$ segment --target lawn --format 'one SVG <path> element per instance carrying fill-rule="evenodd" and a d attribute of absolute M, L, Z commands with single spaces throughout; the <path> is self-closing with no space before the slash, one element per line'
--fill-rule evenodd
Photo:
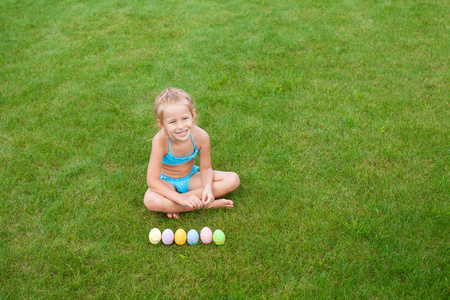
<path fill-rule="evenodd" d="M 450 299 L 450 192 L 449 25 L 450 5 L 447 1 L 378 0 L 316 1 L 305 0 L 253 1 L 169 0 L 51 1 L 3 0 L 0 4 L 0 178 L 1 182 L 0 243 L 0 299 L 247 299 L 349 298 L 356 299 Z M 151 149 L 151 139 L 158 129 L 151 105 L 158 94 L 169 86 L 185 89 L 195 99 L 198 125 L 210 133 L 213 169 L 238 172 L 242 185 L 227 197 L 234 201 L 235 209 L 198 211 L 182 214 L 178 221 L 147 210 L 142 201 L 146 188 L 146 170 Z M 205 226 L 226 232 L 225 245 L 151 245 L 147 235 L 153 227 L 200 231 Z"/>

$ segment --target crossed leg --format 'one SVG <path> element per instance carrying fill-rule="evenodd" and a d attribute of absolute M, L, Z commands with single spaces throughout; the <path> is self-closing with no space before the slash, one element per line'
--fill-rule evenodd
<path fill-rule="evenodd" d="M 179 213 L 195 210 L 193 208 L 181 205 L 163 196 L 148 189 L 144 197 L 144 203 L 149 210 L 166 213 L 169 218 L 179 218 Z M 212 190 L 215 198 L 223 196 L 236 189 L 240 185 L 240 181 L 239 177 L 236 173 L 232 172 L 213 171 L 213 181 Z M 201 180 L 200 173 L 193 174 L 189 182 L 189 191 L 184 195 L 189 196 L 194 195 L 201 199 L 203 191 L 203 186 Z M 230 209 L 233 208 L 233 201 L 226 199 L 216 199 L 209 208 L 226 208 Z M 174 186 L 167 182 L 165 183 L 174 190 L 176 190 Z"/>

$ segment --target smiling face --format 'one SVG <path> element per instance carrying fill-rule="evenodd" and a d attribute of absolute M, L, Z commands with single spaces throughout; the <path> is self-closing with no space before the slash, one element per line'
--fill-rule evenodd
<path fill-rule="evenodd" d="M 192 114 L 188 105 L 181 103 L 176 104 L 165 104 L 161 106 L 161 119 L 158 119 L 158 123 L 161 128 L 165 130 L 171 139 L 182 141 L 189 139 L 194 122 L 196 112 L 193 109 Z"/>

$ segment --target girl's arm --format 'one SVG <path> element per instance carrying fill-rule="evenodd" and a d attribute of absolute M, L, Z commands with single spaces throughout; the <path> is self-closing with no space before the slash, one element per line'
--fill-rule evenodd
<path fill-rule="evenodd" d="M 181 205 L 186 205 L 185 201 L 185 197 L 169 188 L 160 178 L 162 163 L 162 159 L 165 153 L 165 149 L 168 147 L 164 143 L 163 139 L 157 135 L 152 139 L 152 149 L 148 167 L 147 172 L 147 185 L 152 191 L 162 195 L 168 199 L 173 201 Z"/>
<path fill-rule="evenodd" d="M 202 197 L 202 201 L 204 205 L 208 206 L 210 204 L 214 201 L 214 196 L 212 191 L 213 175 L 213 170 L 211 165 L 210 142 L 209 136 L 206 132 L 202 130 L 200 135 L 199 142 L 200 140 L 199 147 L 200 175 L 204 189 Z"/>

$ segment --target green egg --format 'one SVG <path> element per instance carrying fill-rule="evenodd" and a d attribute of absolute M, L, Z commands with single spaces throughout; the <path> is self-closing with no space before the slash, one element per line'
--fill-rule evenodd
<path fill-rule="evenodd" d="M 225 240 L 225 235 L 223 231 L 219 229 L 218 229 L 214 231 L 213 236 L 213 240 L 216 245 L 220 245 L 224 244 Z"/>

